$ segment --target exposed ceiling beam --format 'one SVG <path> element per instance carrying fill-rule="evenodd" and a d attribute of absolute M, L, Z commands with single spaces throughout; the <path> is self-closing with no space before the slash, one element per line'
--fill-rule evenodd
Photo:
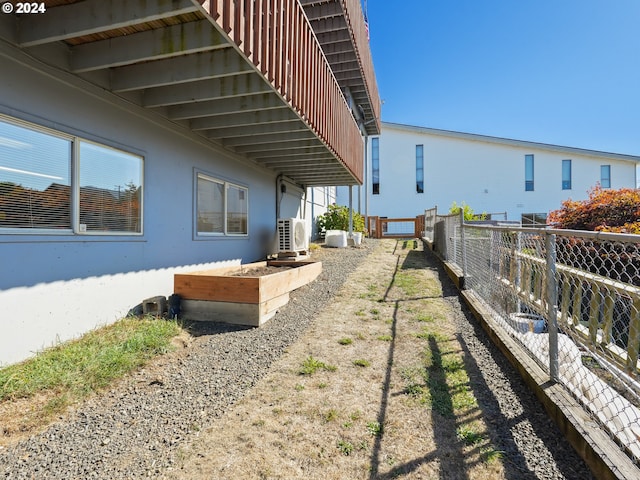
<path fill-rule="evenodd" d="M 322 152 L 296 152 L 286 155 L 254 157 L 254 160 L 272 165 L 293 162 L 309 160 L 310 161 L 318 161 L 325 160 L 328 162 L 334 162 L 338 160 L 326 151 Z"/>
<path fill-rule="evenodd" d="M 208 20 L 201 20 L 172 26 L 79 45 L 71 47 L 71 70 L 76 73 L 131 64 L 138 62 L 155 60 L 228 47 L 228 42 L 211 24 Z"/>
<path fill-rule="evenodd" d="M 348 41 L 351 42 L 351 38 L 347 29 L 337 31 L 333 31 L 325 33 L 321 33 L 316 35 L 320 43 L 324 49 L 324 44 L 342 42 Z"/>
<path fill-rule="evenodd" d="M 226 115 L 230 114 L 280 108 L 286 105 L 275 93 L 264 93 L 249 96 L 229 98 L 177 105 L 169 107 L 168 112 L 168 117 L 174 120 L 188 119 L 218 115 Z"/>
<path fill-rule="evenodd" d="M 331 17 L 339 15 L 344 15 L 341 5 L 337 2 L 331 2 L 327 3 L 323 3 L 314 5 L 308 5 L 304 6 L 305 13 L 310 20 L 315 20 L 320 18 Z"/>
<path fill-rule="evenodd" d="M 274 123 L 286 122 L 299 119 L 298 115 L 289 108 L 283 106 L 282 108 L 271 110 L 264 110 L 220 116 L 204 117 L 195 119 L 190 122 L 191 129 L 196 131 L 239 126 L 264 125 Z"/>
<path fill-rule="evenodd" d="M 339 32 L 345 30 L 348 35 L 347 25 L 345 20 L 343 16 L 337 16 L 335 17 L 331 17 L 319 19 L 315 19 L 311 22 L 314 31 L 316 35 L 320 35 L 331 32 Z"/>
<path fill-rule="evenodd" d="M 258 134 L 279 133 L 306 131 L 310 129 L 299 120 L 291 120 L 293 121 L 266 125 L 260 128 L 236 127 L 232 127 L 207 131 L 206 137 L 213 139 L 222 139 L 251 136 Z"/>
<path fill-rule="evenodd" d="M 253 145 L 236 147 L 236 152 L 245 153 L 251 156 L 262 156 L 262 154 L 273 154 L 276 152 L 287 152 L 291 150 L 297 150 L 304 149 L 307 151 L 311 151 L 308 149 L 322 149 L 326 151 L 326 146 L 316 139 L 306 140 L 302 140 L 290 142 L 285 142 L 269 143 L 257 145 Z"/>
<path fill-rule="evenodd" d="M 179 85 L 173 85 L 153 88 L 145 90 L 143 96 L 143 106 L 148 107 L 155 107 L 210 100 L 221 98 L 229 98 L 271 92 L 272 90 L 266 82 L 256 74 L 246 74 L 233 77 L 225 77 L 216 79 L 197 81 Z"/>
<path fill-rule="evenodd" d="M 111 86 L 113 91 L 121 92 L 205 79 L 215 78 L 253 71 L 252 67 L 234 50 L 230 48 L 204 52 L 126 66 L 113 69 Z"/>
<path fill-rule="evenodd" d="M 265 144 L 275 142 L 290 142 L 307 139 L 317 138 L 314 133 L 308 130 L 302 130 L 302 131 L 286 133 L 277 133 L 257 134 L 252 136 L 223 139 L 223 145 L 233 147 L 252 145 Z"/>
<path fill-rule="evenodd" d="M 36 14 L 20 16 L 18 22 L 18 42 L 20 46 L 25 47 L 48 43 L 130 26 L 183 14 L 191 13 L 199 10 L 197 5 L 190 0 L 148 0 L 142 1 L 120 0 L 88 0 L 81 2 L 49 8 L 45 14 L 40 15 Z"/>

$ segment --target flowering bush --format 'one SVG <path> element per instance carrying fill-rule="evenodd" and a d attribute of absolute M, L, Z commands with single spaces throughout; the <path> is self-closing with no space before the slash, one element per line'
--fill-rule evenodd
<path fill-rule="evenodd" d="M 570 199 L 563 202 L 561 208 L 550 213 L 548 219 L 548 223 L 555 228 L 596 231 L 640 234 L 640 190 L 636 189 L 625 188 L 616 190 L 603 189 L 598 185 L 589 191 L 589 199 L 582 201 L 575 201 Z"/>
<path fill-rule="evenodd" d="M 349 219 L 349 208 L 345 206 L 341 206 L 334 204 L 328 206 L 328 211 L 323 215 L 318 216 L 316 222 L 318 231 L 323 233 L 329 230 L 341 230 L 348 231 Z M 354 211 L 353 214 L 353 231 L 366 233 L 364 218 L 362 215 Z"/>

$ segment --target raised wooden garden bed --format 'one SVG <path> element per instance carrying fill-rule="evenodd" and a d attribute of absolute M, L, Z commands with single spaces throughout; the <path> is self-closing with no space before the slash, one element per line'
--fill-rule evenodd
<path fill-rule="evenodd" d="M 321 272 L 323 263 L 307 261 L 285 261 L 277 260 L 209 270 L 174 275 L 174 292 L 181 297 L 182 317 L 188 320 L 215 321 L 254 326 L 260 326 L 275 315 L 277 309 L 288 303 L 290 292 L 314 280 Z"/>

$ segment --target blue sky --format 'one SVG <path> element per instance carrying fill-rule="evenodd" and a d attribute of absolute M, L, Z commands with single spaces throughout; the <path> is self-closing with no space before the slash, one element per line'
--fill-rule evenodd
<path fill-rule="evenodd" d="M 382 120 L 393 122 L 627 154 L 640 155 L 640 0 L 403 0 L 396 2 L 385 0 L 367 0 L 371 38 L 370 42 L 380 95 L 383 100 Z"/>

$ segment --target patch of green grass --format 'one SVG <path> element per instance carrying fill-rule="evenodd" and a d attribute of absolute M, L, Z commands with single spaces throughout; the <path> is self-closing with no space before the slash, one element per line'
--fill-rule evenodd
<path fill-rule="evenodd" d="M 359 310 L 355 312 L 355 315 L 358 316 L 364 316 L 366 315 L 364 311 L 365 310 Z"/>
<path fill-rule="evenodd" d="M 305 389 L 305 386 L 301 384 L 296 384 L 294 388 L 295 388 L 296 391 L 301 391 Z"/>
<path fill-rule="evenodd" d="M 348 456 L 353 452 L 354 448 L 353 444 L 347 441 L 340 439 L 337 443 L 337 447 L 342 454 L 346 456 Z"/>
<path fill-rule="evenodd" d="M 370 313 L 374 315 L 378 315 L 380 312 L 380 310 L 378 309 L 372 309 L 371 308 Z"/>
<path fill-rule="evenodd" d="M 420 397 L 425 393 L 424 391 L 424 387 L 418 384 L 412 383 L 408 385 L 407 385 L 403 391 L 406 394 L 416 398 Z"/>
<path fill-rule="evenodd" d="M 371 365 L 370 361 L 363 359 L 357 359 L 353 361 L 353 363 L 354 365 L 360 367 L 368 367 Z"/>
<path fill-rule="evenodd" d="M 338 417 L 338 412 L 337 410 L 332 408 L 333 409 L 328 410 L 324 415 L 324 421 L 327 423 L 331 422 L 337 419 Z"/>
<path fill-rule="evenodd" d="M 320 382 L 318 385 L 319 390 L 320 389 L 323 389 L 327 387 L 328 385 L 328 384 L 324 382 Z"/>
<path fill-rule="evenodd" d="M 150 359 L 172 350 L 171 339 L 180 333 L 180 328 L 176 322 L 150 317 L 141 319 L 129 317 L 118 321 L 113 324 L 90 332 L 77 340 L 66 342 L 43 351 L 27 361 L 0 369 L 0 401 L 10 399 L 30 397 L 39 392 L 54 390 L 60 392 L 55 399 L 51 400 L 49 409 L 56 410 L 69 401 L 81 398 L 108 385 L 114 380 L 143 365 Z"/>
<path fill-rule="evenodd" d="M 383 431 L 383 426 L 379 422 L 375 421 L 371 422 L 368 422 L 366 425 L 367 430 L 369 434 L 376 437 L 382 435 Z"/>
<path fill-rule="evenodd" d="M 341 345 L 350 345 L 353 343 L 353 339 L 346 337 L 339 339 L 338 342 Z"/>
<path fill-rule="evenodd" d="M 415 321 L 422 322 L 429 323 L 433 322 L 437 319 L 431 314 L 420 314 L 415 317 Z"/>
<path fill-rule="evenodd" d="M 456 430 L 456 434 L 457 438 L 463 441 L 467 445 L 475 445 L 482 442 L 484 440 L 483 435 L 477 432 L 472 428 L 468 426 L 462 425 Z"/>
<path fill-rule="evenodd" d="M 381 335 L 377 337 L 378 340 L 383 341 L 388 341 L 388 342 L 392 341 L 393 337 L 390 335 Z"/>
<path fill-rule="evenodd" d="M 362 412 L 359 410 L 355 410 L 357 411 L 352 412 L 349 417 L 352 421 L 356 421 L 362 418 Z"/>
<path fill-rule="evenodd" d="M 310 355 L 303 361 L 301 369 L 299 370 L 299 374 L 304 375 L 311 375 L 315 373 L 320 369 L 328 371 L 336 371 L 337 367 L 325 363 L 321 361 L 314 358 Z"/>
<path fill-rule="evenodd" d="M 504 456 L 504 452 L 496 449 L 492 447 L 488 447 L 481 450 L 481 458 L 486 464 L 490 464 L 501 460 Z"/>

